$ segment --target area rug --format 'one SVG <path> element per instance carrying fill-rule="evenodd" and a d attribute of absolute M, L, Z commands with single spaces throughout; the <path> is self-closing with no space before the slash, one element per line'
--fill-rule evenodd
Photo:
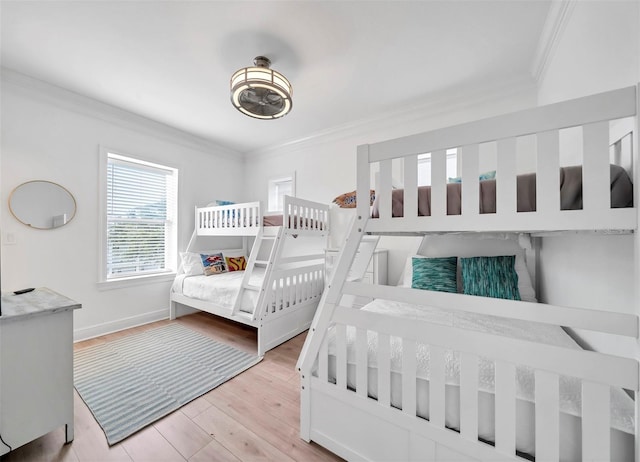
<path fill-rule="evenodd" d="M 260 358 L 209 338 L 179 324 L 170 324 L 131 335 L 121 339 L 74 351 L 74 386 L 104 431 L 109 445 L 113 445 L 223 383 L 259 362 Z"/>

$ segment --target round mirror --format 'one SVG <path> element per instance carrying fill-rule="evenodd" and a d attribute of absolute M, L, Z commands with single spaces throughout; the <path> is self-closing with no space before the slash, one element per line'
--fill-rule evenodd
<path fill-rule="evenodd" d="M 76 208 L 76 202 L 72 194 L 66 189 L 58 184 L 47 181 L 36 180 L 23 183 L 14 189 L 9 198 L 9 207 L 11 212 L 17 220 L 26 225 L 38 229 L 50 229 L 60 227 L 68 223 L 75 216 Z"/>

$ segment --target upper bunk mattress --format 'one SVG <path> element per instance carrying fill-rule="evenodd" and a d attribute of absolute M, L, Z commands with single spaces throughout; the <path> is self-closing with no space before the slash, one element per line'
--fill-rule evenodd
<path fill-rule="evenodd" d="M 582 166 L 560 167 L 560 194 L 561 210 L 581 210 L 583 205 L 582 194 Z M 633 186 L 630 177 L 622 167 L 611 164 L 610 168 L 611 190 L 611 208 L 633 207 Z M 531 212 L 536 211 L 536 173 L 517 175 L 517 212 Z M 496 179 L 479 181 L 480 196 L 479 201 L 479 214 L 496 213 Z M 447 215 L 461 215 L 461 183 L 447 183 Z M 431 186 L 420 186 L 418 190 L 418 216 L 431 216 Z M 404 189 L 397 189 L 392 191 L 392 217 L 404 217 Z M 377 196 L 372 208 L 372 218 L 379 218 L 378 198 Z"/>

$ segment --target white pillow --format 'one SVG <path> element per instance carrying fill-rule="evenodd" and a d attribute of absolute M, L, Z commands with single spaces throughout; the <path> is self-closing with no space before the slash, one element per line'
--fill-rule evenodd
<path fill-rule="evenodd" d="M 185 275 L 189 276 L 196 275 L 200 275 L 204 274 L 204 269 L 201 258 L 199 253 L 187 252 L 180 252 L 180 255 L 182 263 L 182 267 Z"/>
<path fill-rule="evenodd" d="M 508 235 L 497 237 L 495 235 L 475 234 L 473 235 L 440 235 L 426 236 L 423 240 L 417 255 L 409 256 L 406 261 L 403 276 L 398 284 L 404 287 L 411 287 L 412 281 L 412 257 L 448 257 L 452 256 L 463 257 L 488 256 L 515 255 L 515 270 L 518 276 L 518 285 L 521 301 L 537 302 L 534 289 L 532 285 L 531 278 L 526 266 L 524 249 L 519 244 L 516 236 Z"/>

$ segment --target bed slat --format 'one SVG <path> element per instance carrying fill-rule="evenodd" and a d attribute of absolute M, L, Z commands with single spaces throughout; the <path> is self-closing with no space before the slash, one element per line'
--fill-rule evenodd
<path fill-rule="evenodd" d="M 496 182 L 496 212 L 502 215 L 515 214 L 517 211 L 517 206 L 516 171 L 517 167 L 516 138 L 513 137 L 497 141 L 497 159 Z"/>
<path fill-rule="evenodd" d="M 514 455 L 515 451 L 516 434 L 515 433 L 516 416 L 515 369 L 515 365 L 502 361 L 496 361 L 495 366 L 495 387 L 496 391 L 495 398 L 495 418 L 496 446 L 497 450 L 505 454 Z"/>
<path fill-rule="evenodd" d="M 411 416 L 416 416 L 416 372 L 417 368 L 416 361 L 416 342 L 413 340 L 403 338 L 402 343 L 403 352 L 402 363 L 402 408 L 403 412 Z"/>
<path fill-rule="evenodd" d="M 466 218 L 479 215 L 479 156 L 479 146 L 475 144 L 471 145 L 463 146 L 459 149 L 460 153 L 462 178 L 461 193 L 462 197 L 461 202 L 462 215 Z"/>
<path fill-rule="evenodd" d="M 390 336 L 386 334 L 379 334 L 378 335 L 378 401 L 382 406 L 387 407 L 390 405 Z"/>
<path fill-rule="evenodd" d="M 536 188 L 536 206 L 537 212 L 541 217 L 559 213 L 560 209 L 560 204 L 559 153 L 559 130 L 553 130 L 537 134 L 537 165 Z"/>
<path fill-rule="evenodd" d="M 462 437 L 468 440 L 477 441 L 478 435 L 478 356 L 474 354 L 466 352 L 460 352 L 460 432 Z"/>
<path fill-rule="evenodd" d="M 610 208 L 610 179 L 609 156 L 604 154 L 609 152 L 609 121 L 583 125 L 583 210 L 596 212 Z"/>
<path fill-rule="evenodd" d="M 346 326 L 342 324 L 336 324 L 336 384 L 341 389 L 346 389 L 347 385 L 347 353 L 346 330 Z"/>
<path fill-rule="evenodd" d="M 431 157 L 431 217 L 444 217 L 447 212 L 447 188 L 446 183 L 447 179 L 446 164 L 446 150 L 440 150 L 432 152 Z"/>
<path fill-rule="evenodd" d="M 610 387 L 607 385 L 584 381 L 582 385 L 582 461 L 602 461 L 610 459 Z"/>
<path fill-rule="evenodd" d="M 404 217 L 416 216 L 418 212 L 417 173 L 417 161 L 418 163 L 417 154 L 404 158 Z"/>
<path fill-rule="evenodd" d="M 366 398 L 368 394 L 367 374 L 368 360 L 367 329 L 357 328 L 356 331 L 356 392 L 361 396 Z"/>
<path fill-rule="evenodd" d="M 442 429 L 445 425 L 445 349 L 436 345 L 430 345 L 430 368 L 429 391 L 429 408 L 430 422 Z"/>
<path fill-rule="evenodd" d="M 376 185 L 376 189 L 379 189 L 380 198 L 379 199 L 379 214 L 380 218 L 385 218 L 390 219 L 392 216 L 391 200 L 392 180 L 392 160 L 385 160 L 380 163 L 379 185 Z"/>
<path fill-rule="evenodd" d="M 553 462 L 559 460 L 559 379 L 557 374 L 541 370 L 535 370 L 535 439 L 536 457 L 540 460 Z"/>
<path fill-rule="evenodd" d="M 326 335 L 321 344 L 318 356 L 318 376 L 320 380 L 325 384 L 328 380 L 328 343 Z"/>

